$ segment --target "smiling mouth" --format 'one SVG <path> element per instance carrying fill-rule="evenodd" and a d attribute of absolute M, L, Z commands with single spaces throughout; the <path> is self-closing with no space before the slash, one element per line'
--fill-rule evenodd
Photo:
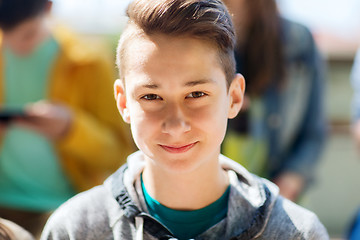
<path fill-rule="evenodd" d="M 192 148 L 198 143 L 196 142 L 193 143 L 181 146 L 174 146 L 160 145 L 162 148 L 168 152 L 173 153 L 184 153 L 188 151 Z"/>

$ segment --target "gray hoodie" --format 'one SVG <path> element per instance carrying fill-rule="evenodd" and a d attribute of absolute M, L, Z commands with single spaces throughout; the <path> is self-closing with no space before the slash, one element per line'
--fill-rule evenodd
<path fill-rule="evenodd" d="M 104 184 L 79 194 L 68 201 L 55 211 L 46 224 L 41 239 L 57 239 L 82 239 L 97 240 L 102 239 L 129 240 L 176 239 L 168 229 L 148 214 L 140 184 L 140 174 L 145 166 L 142 152 L 137 152 L 129 156 L 127 163 L 106 180 Z M 195 238 L 196 240 L 221 239 L 241 240 L 250 239 L 275 239 L 279 240 L 292 239 L 312 239 L 316 240 L 329 239 L 326 230 L 315 214 L 295 204 L 279 195 L 277 186 L 266 180 L 251 174 L 240 165 L 220 154 L 219 159 L 220 164 L 228 173 L 231 187 L 229 198 L 227 217 Z"/>

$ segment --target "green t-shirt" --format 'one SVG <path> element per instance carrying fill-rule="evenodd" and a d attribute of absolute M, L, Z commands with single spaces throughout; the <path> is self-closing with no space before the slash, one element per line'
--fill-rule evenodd
<path fill-rule="evenodd" d="M 163 224 L 180 240 L 185 240 L 194 238 L 214 225 L 219 222 L 226 217 L 228 208 L 228 201 L 230 190 L 230 185 L 225 192 L 218 200 L 211 204 L 201 209 L 196 210 L 192 211 L 181 211 L 172 209 L 165 206 L 160 203 L 149 195 L 143 183 L 142 176 L 141 181 L 142 188 L 144 195 L 146 204 L 148 208 L 150 215 L 157 219 Z"/>
<path fill-rule="evenodd" d="M 53 144 L 43 136 L 37 133 L 12 124 L 8 126 L 3 139 L 0 151 L 0 205 L 16 208 L 39 211 L 48 211 L 54 209 L 74 194 L 74 192 L 63 172 Z M 2 57 L 4 58 L 4 107 L 11 108 L 21 108 L 28 103 L 46 99 L 49 75 L 59 49 L 58 45 L 52 37 L 45 41 L 28 56 L 17 56 L 9 49 L 4 49 L 4 53 Z"/>

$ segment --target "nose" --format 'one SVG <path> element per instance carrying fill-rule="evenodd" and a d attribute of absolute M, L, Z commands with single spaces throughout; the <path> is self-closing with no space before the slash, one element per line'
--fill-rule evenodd
<path fill-rule="evenodd" d="M 184 112 L 180 107 L 172 105 L 173 106 L 168 106 L 168 108 L 165 120 L 162 125 L 162 132 L 165 133 L 169 134 L 173 136 L 179 136 L 184 133 L 191 131 L 191 127 L 185 113 Z"/>

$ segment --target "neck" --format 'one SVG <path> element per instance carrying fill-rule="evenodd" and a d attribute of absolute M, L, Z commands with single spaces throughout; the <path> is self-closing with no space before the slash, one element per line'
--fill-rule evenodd
<path fill-rule="evenodd" d="M 44 19 L 42 24 L 41 29 L 39 32 L 38 39 L 38 44 L 40 44 L 44 41 L 49 38 L 51 34 L 50 25 L 48 21 L 46 20 L 48 19 Z"/>
<path fill-rule="evenodd" d="M 181 173 L 177 173 L 165 171 L 156 166 L 152 166 L 148 160 L 143 172 L 143 180 L 146 188 L 149 194 L 163 205 L 170 208 L 178 210 L 195 210 L 205 207 L 219 199 L 226 190 L 229 184 L 229 181 L 226 172 L 222 169 L 217 161 L 207 166 L 190 172 Z"/>

